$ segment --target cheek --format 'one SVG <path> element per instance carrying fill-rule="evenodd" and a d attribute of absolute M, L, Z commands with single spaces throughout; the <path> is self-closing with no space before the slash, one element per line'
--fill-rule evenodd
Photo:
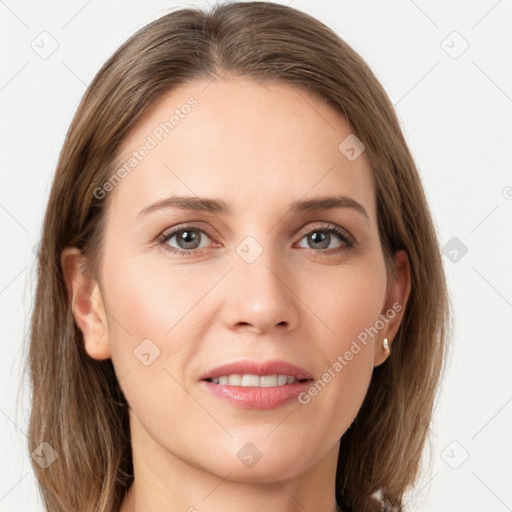
<path fill-rule="evenodd" d="M 104 270 L 106 286 L 105 288 L 106 302 L 109 306 L 109 311 L 115 319 L 113 323 L 124 328 L 126 338 L 127 332 L 131 337 L 160 340 L 172 338 L 174 332 L 181 330 L 193 316 L 188 314 L 207 292 L 218 277 L 216 275 L 201 279 L 185 266 L 170 268 L 161 263 L 153 265 L 147 263 L 143 255 L 131 259 L 111 261 L 110 268 L 106 266 Z"/>
<path fill-rule="evenodd" d="M 195 286 L 185 271 L 184 267 L 173 273 L 172 279 L 169 278 L 169 269 L 155 268 L 142 262 L 142 258 L 113 258 L 106 256 L 103 272 L 105 303 L 108 311 L 109 331 L 109 341 L 112 354 L 112 361 L 124 393 L 131 405 L 150 403 L 163 400 L 177 391 L 172 386 L 178 387 L 170 375 L 177 368 L 185 367 L 187 358 L 194 349 L 194 340 L 200 339 L 192 334 L 190 322 L 194 319 L 193 329 L 200 332 L 202 323 L 192 314 L 188 315 L 193 306 L 206 292 L 207 286 Z"/>
<path fill-rule="evenodd" d="M 313 276 L 309 276 L 302 282 L 309 283 L 303 286 L 301 291 L 306 303 L 315 314 L 322 325 L 322 330 L 324 337 L 323 345 L 332 358 L 350 348 L 351 340 L 358 339 L 362 342 L 373 339 L 368 333 L 379 319 L 385 301 L 386 287 L 386 276 L 384 262 L 376 258 L 350 266 L 341 266 L 333 272 L 320 272 Z"/>
<path fill-rule="evenodd" d="M 325 337 L 316 345 L 323 364 L 320 377 L 303 398 L 303 403 L 310 405 L 316 416 L 330 418 L 332 427 L 326 426 L 333 436 L 340 435 L 348 428 L 358 412 L 367 392 L 374 366 L 374 352 L 379 349 L 381 337 L 380 330 L 383 324 L 379 321 L 385 299 L 386 281 L 384 262 L 377 260 L 360 266 L 340 267 L 335 279 L 325 276 L 316 281 L 320 288 L 310 288 L 309 297 L 311 308 L 318 312 L 324 326 Z"/>
<path fill-rule="evenodd" d="M 144 425 L 148 432 L 163 432 L 162 425 L 166 425 L 165 429 L 174 429 L 179 438 L 180 419 L 191 405 L 191 401 L 181 384 L 183 377 L 179 369 L 186 367 L 191 352 L 195 350 L 195 340 L 201 339 L 192 332 L 190 323 L 194 319 L 193 332 L 201 332 L 201 324 L 193 314 L 186 315 L 207 289 L 190 282 L 184 267 L 173 273 L 171 280 L 169 269 L 151 267 L 136 258 L 123 260 L 119 259 L 104 268 L 105 282 L 105 300 L 109 313 L 109 341 L 112 353 L 112 360 L 120 386 L 131 408 Z M 194 429 L 194 424 L 189 424 L 188 430 Z"/>

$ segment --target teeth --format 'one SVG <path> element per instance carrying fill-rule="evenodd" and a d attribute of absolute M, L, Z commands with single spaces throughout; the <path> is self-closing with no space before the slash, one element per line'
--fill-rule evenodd
<path fill-rule="evenodd" d="M 235 375 L 230 375 L 229 377 L 225 377 L 227 380 L 226 384 L 232 385 L 234 386 L 238 386 L 242 385 L 242 375 L 238 374 L 233 374 Z"/>
<path fill-rule="evenodd" d="M 292 376 L 282 375 L 269 375 L 261 376 L 249 374 L 235 374 L 227 376 L 222 376 L 215 378 L 207 379 L 216 384 L 247 387 L 272 387 L 296 383 L 296 378 Z"/>
<path fill-rule="evenodd" d="M 241 386 L 245 387 L 249 387 L 258 386 L 262 387 L 263 385 L 260 377 L 256 375 L 254 375 L 246 374 L 242 376 Z"/>

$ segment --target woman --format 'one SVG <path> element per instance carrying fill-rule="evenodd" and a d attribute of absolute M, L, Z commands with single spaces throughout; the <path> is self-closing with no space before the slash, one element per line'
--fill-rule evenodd
<path fill-rule="evenodd" d="M 449 300 L 434 226 L 415 165 L 388 97 L 364 61 L 328 27 L 296 9 L 271 3 L 243 2 L 216 6 L 210 11 L 179 9 L 145 26 L 120 47 L 98 73 L 85 94 L 64 143 L 50 195 L 42 236 L 29 358 L 33 399 L 29 435 L 33 464 L 48 511 L 281 510 L 332 511 L 404 510 L 405 492 L 416 480 L 445 356 L 449 317 Z"/>

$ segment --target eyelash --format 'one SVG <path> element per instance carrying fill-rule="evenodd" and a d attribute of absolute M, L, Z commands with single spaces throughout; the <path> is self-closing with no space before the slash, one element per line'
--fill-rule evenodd
<path fill-rule="evenodd" d="M 316 254 L 329 255 L 344 252 L 354 247 L 356 243 L 354 238 L 340 228 L 334 225 L 313 225 L 311 229 L 302 234 L 301 240 L 305 237 L 315 232 L 323 232 L 337 235 L 344 244 L 336 248 L 315 250 L 311 249 Z M 177 228 L 174 228 L 170 231 L 165 231 L 158 236 L 157 243 L 169 252 L 187 257 L 194 255 L 204 249 L 193 249 L 189 250 L 179 249 L 169 246 L 167 243 L 173 236 L 187 230 L 205 234 L 213 240 L 213 236 L 209 234 L 207 230 L 192 226 L 182 225 Z"/>

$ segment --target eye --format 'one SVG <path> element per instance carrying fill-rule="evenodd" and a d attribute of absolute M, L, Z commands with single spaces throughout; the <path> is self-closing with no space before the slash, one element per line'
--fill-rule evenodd
<path fill-rule="evenodd" d="M 195 227 L 183 225 L 163 232 L 157 239 L 158 244 L 163 246 L 164 249 L 173 253 L 185 256 L 194 256 L 198 252 L 206 248 L 210 249 L 208 242 L 212 237 L 203 229 Z M 313 226 L 302 236 L 301 241 L 305 239 L 307 244 L 317 253 L 324 255 L 328 255 L 346 251 L 355 246 L 355 240 L 350 234 L 339 227 L 335 225 L 318 224 Z M 333 247 L 332 242 L 336 243 L 337 238 L 338 244 Z M 298 247 L 305 247 L 299 243 Z"/>
<path fill-rule="evenodd" d="M 306 243 L 310 244 L 312 249 L 323 254 L 332 254 L 347 250 L 355 246 L 355 241 L 352 236 L 337 226 L 333 225 L 326 226 L 324 225 L 314 225 L 310 230 L 306 232 L 304 236 L 301 240 L 306 239 Z M 334 240 L 342 241 L 333 247 L 330 245 Z"/>
<path fill-rule="evenodd" d="M 162 233 L 158 239 L 158 243 L 164 246 L 165 249 L 175 253 L 188 256 L 193 255 L 198 251 L 208 246 L 203 242 L 211 237 L 202 229 L 191 227 L 181 226 L 181 227 Z M 170 244 L 175 239 L 174 243 L 178 246 L 176 247 Z"/>

